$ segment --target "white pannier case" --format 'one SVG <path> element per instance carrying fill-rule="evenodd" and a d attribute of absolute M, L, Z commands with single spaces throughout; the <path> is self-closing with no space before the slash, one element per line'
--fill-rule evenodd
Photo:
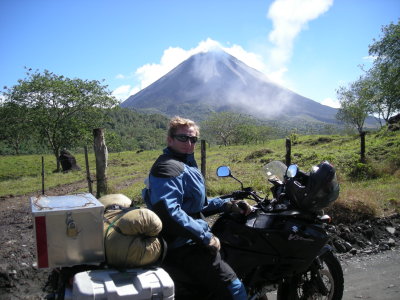
<path fill-rule="evenodd" d="M 91 194 L 88 193 L 84 194 L 80 194 L 60 196 L 42 196 L 30 198 L 34 229 L 36 241 L 37 259 L 38 268 L 49 268 L 71 266 L 82 264 L 97 264 L 104 261 L 103 221 L 104 206 Z"/>
<path fill-rule="evenodd" d="M 116 270 L 95 270 L 78 273 L 74 276 L 72 299 L 77 300 L 93 299 L 94 300 L 114 300 L 120 299 L 143 300 L 147 299 L 168 300 L 174 299 L 174 285 L 172 280 L 166 271 L 161 268 L 146 269 L 138 268 L 136 269 L 129 269 L 123 272 Z"/>

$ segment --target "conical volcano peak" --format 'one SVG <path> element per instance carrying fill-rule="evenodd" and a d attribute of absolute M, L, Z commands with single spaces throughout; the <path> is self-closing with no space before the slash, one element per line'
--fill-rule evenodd
<path fill-rule="evenodd" d="M 195 56 L 216 57 L 220 57 L 220 58 L 224 56 L 228 56 L 230 55 L 221 48 L 221 47 L 216 46 L 208 49 L 206 49 L 195 54 L 193 55 Z"/>
<path fill-rule="evenodd" d="M 201 52 L 195 55 L 190 58 L 191 70 L 192 75 L 203 82 L 207 82 L 214 78 L 221 77 L 225 71 L 222 70 L 223 66 L 229 64 L 228 54 L 223 51 L 218 51 L 212 50 L 214 51 Z"/>
<path fill-rule="evenodd" d="M 207 40 L 203 42 L 198 46 L 197 50 L 198 50 L 197 54 L 193 54 L 196 55 L 202 53 L 210 53 L 210 54 L 214 52 L 215 53 L 222 52 L 226 53 L 223 49 L 221 45 L 217 42 L 211 39 L 207 39 Z"/>
<path fill-rule="evenodd" d="M 189 60 L 198 60 L 199 62 L 209 64 L 219 62 L 237 61 L 237 58 L 229 54 L 219 47 L 214 47 L 216 48 L 208 49 L 209 50 L 199 52 L 190 57 Z"/>
<path fill-rule="evenodd" d="M 177 115 L 185 115 L 197 120 L 205 119 L 210 112 L 231 111 L 244 113 L 263 118 L 280 120 L 284 117 L 293 117 L 300 116 L 309 120 L 335 122 L 336 109 L 325 106 L 299 95 L 268 80 L 265 75 L 224 51 L 219 47 L 214 47 L 193 55 L 151 85 L 132 96 L 122 103 L 121 107 L 129 107 L 146 111 L 162 113 L 170 116 Z"/>
<path fill-rule="evenodd" d="M 200 52 L 192 56 L 184 63 L 186 66 L 190 65 L 190 72 L 192 76 L 205 83 L 224 78 L 228 80 L 235 78 L 246 84 L 247 78 L 247 74 L 252 73 L 251 75 L 259 78 L 263 77 L 263 74 L 249 67 L 233 56 L 224 51 L 220 48 L 214 48 L 205 52 Z"/>

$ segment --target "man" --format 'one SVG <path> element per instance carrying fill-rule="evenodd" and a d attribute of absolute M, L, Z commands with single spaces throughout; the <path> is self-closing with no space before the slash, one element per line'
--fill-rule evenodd
<path fill-rule="evenodd" d="M 237 204 L 226 199 L 216 198 L 207 200 L 206 196 L 204 180 L 202 175 L 197 166 L 194 156 L 195 145 L 198 140 L 199 132 L 198 126 L 191 120 L 178 117 L 170 119 L 167 141 L 168 146 L 152 166 L 149 177 L 148 188 L 144 190 L 144 196 L 147 206 L 159 216 L 163 223 L 162 235 L 168 243 L 168 250 L 164 266 L 174 280 L 177 281 L 176 275 L 172 268 L 177 268 L 204 290 L 206 295 L 212 294 L 214 299 L 247 299 L 245 288 L 230 266 L 222 260 L 219 252 L 220 243 L 217 237 L 213 236 L 207 223 L 203 218 L 203 213 L 207 215 L 224 211 L 240 211 L 248 214 L 250 206 L 240 209 Z"/>

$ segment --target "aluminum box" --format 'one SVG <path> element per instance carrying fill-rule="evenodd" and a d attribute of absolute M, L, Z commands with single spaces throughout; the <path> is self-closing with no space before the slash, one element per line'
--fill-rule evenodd
<path fill-rule="evenodd" d="M 138 268 L 136 269 L 130 269 L 123 272 L 111 269 L 107 270 L 97 270 L 78 273 L 74 277 L 72 293 L 72 299 L 81 300 L 89 299 L 102 300 L 119 300 L 123 299 L 142 300 L 149 299 L 166 300 L 170 300 L 174 299 L 174 284 L 168 273 L 163 268 L 156 268 L 148 269 Z"/>
<path fill-rule="evenodd" d="M 37 259 L 37 264 L 39 268 L 48 268 L 72 266 L 82 264 L 96 264 L 104 261 L 103 219 L 104 207 L 92 194 L 80 194 L 60 196 L 42 196 L 30 198 L 34 229 L 36 241 Z"/>

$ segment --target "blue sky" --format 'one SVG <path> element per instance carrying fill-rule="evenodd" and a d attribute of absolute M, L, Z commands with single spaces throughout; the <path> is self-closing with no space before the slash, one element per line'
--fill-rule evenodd
<path fill-rule="evenodd" d="M 24 66 L 35 69 L 48 70 L 67 77 L 94 80 L 104 80 L 116 97 L 122 100 L 153 82 L 192 54 L 218 46 L 255 68 L 263 72 L 274 81 L 304 96 L 328 105 L 337 106 L 335 90 L 339 87 L 357 79 L 362 73 L 359 65 L 371 66 L 371 61 L 368 55 L 368 45 L 380 37 L 382 26 L 397 22 L 400 16 L 400 0 L 200 0 L 26 0 L 0 0 L 0 88 L 13 85 L 25 76 Z"/>

